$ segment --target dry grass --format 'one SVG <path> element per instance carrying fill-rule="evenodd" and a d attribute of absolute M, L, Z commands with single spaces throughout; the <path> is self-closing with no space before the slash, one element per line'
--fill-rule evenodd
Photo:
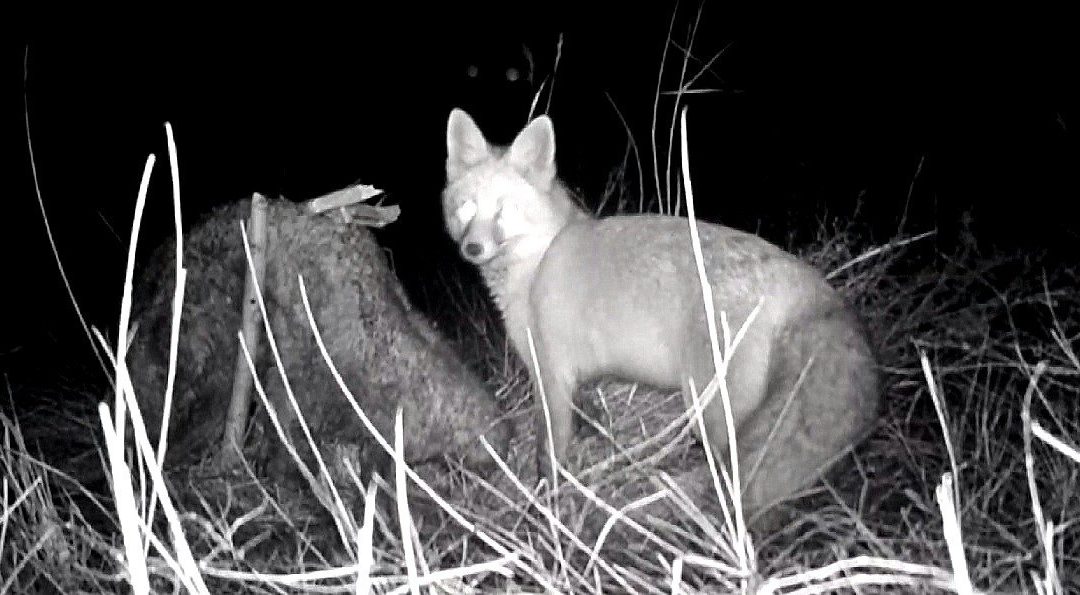
<path fill-rule="evenodd" d="M 116 400 L 98 421 L 90 398 L 57 398 L 19 418 L 4 415 L 1 590 L 114 591 L 141 583 L 157 591 L 179 586 L 213 592 L 348 591 L 366 584 L 379 591 L 407 590 L 418 584 L 438 584 L 438 591 L 670 591 L 676 576 L 685 591 L 746 590 L 797 593 L 876 584 L 897 585 L 904 591 L 964 590 L 965 581 L 984 592 L 1067 592 L 1079 588 L 1078 469 L 1075 446 L 1080 441 L 1077 358 L 1072 346 L 1080 325 L 1075 269 L 1042 270 L 1036 258 L 980 254 L 972 247 L 944 256 L 926 239 L 902 238 L 878 247 L 861 244 L 859 229 L 827 221 L 803 256 L 827 272 L 869 322 L 886 376 L 887 410 L 879 427 L 811 494 L 780 506 L 765 531 L 753 531 L 750 543 L 734 540 L 713 492 L 702 450 L 690 437 L 680 398 L 674 394 L 606 380 L 586 390 L 582 402 L 583 425 L 558 494 L 535 492 L 528 388 L 523 367 L 510 356 L 492 312 L 478 295 L 460 287 L 457 316 L 500 396 L 522 423 L 510 455 L 497 473 L 481 476 L 450 463 L 435 475 L 446 501 L 438 506 L 409 487 L 411 510 L 403 506 L 404 476 L 359 487 L 366 505 L 329 512 L 306 492 L 273 487 L 250 472 L 192 468 L 157 477 L 149 444 L 125 444 L 114 431 L 102 457 L 109 480 L 85 491 L 39 458 L 63 436 L 89 436 L 88 427 L 115 429 Z M 149 494 L 172 494 L 159 505 L 170 514 L 148 518 Z M 122 410 L 133 405 L 130 390 L 121 384 Z M 62 460 L 69 469 L 87 466 Z"/>
<path fill-rule="evenodd" d="M 718 592 L 806 593 L 846 591 L 1067 593 L 1080 591 L 1080 362 L 1073 348 L 1080 329 L 1080 295 L 1076 268 L 1040 265 L 1038 255 L 981 254 L 972 242 L 945 254 L 924 236 L 903 236 L 871 246 L 853 222 L 825 221 L 800 254 L 823 270 L 868 321 L 884 372 L 887 406 L 878 428 L 811 491 L 751 523 L 746 539 L 717 497 L 703 449 L 688 434 L 691 420 L 677 395 L 606 380 L 586 389 L 581 400 L 582 426 L 558 491 L 536 490 L 529 388 L 523 364 L 512 357 L 494 312 L 477 288 L 454 285 L 449 333 L 460 338 L 508 409 L 521 423 L 509 455 L 492 474 L 479 475 L 452 462 L 417 474 L 399 463 L 394 477 L 349 487 L 360 495 L 354 506 L 338 504 L 322 484 L 277 487 L 246 467 L 224 471 L 207 466 L 161 471 L 143 430 L 117 431 L 139 417 L 123 360 L 111 363 L 115 383 L 110 399 L 100 387 L 40 395 L 37 409 L 0 415 L 3 437 L 0 506 L 0 593 L 145 591 L 246 592 L 417 592 L 425 585 L 435 592 Z M 97 336 L 106 360 L 125 347 Z M 46 463 L 81 472 L 78 481 Z M 394 453 L 395 436 L 386 436 L 383 445 Z"/>

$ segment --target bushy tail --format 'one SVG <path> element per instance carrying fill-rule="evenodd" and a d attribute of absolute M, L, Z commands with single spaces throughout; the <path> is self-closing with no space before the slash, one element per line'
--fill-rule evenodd
<path fill-rule="evenodd" d="M 752 512 L 793 494 L 813 482 L 823 470 L 865 434 L 878 416 L 880 392 L 875 361 L 859 322 L 848 310 L 834 304 L 810 310 L 778 329 L 772 341 L 767 396 L 762 407 L 740 427 L 739 446 L 744 508 Z"/>

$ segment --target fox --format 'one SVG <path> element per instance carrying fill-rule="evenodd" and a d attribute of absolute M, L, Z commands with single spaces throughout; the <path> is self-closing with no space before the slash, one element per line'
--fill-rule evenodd
<path fill-rule="evenodd" d="M 705 304 L 686 217 L 646 213 L 597 217 L 583 209 L 556 171 L 554 124 L 545 114 L 530 120 L 508 146 L 490 145 L 470 115 L 455 107 L 448 118 L 446 176 L 441 202 L 447 231 L 465 261 L 477 267 L 502 318 L 510 344 L 529 370 L 534 393 L 547 407 L 537 406 L 537 476 L 554 482 L 552 456 L 563 465 L 574 436 L 573 397 L 580 383 L 607 377 L 681 392 L 687 407 L 692 406 L 691 384 L 700 392 L 715 375 Z M 724 365 L 738 455 L 743 511 L 760 511 L 806 488 L 866 434 L 879 415 L 882 397 L 876 360 L 861 318 L 815 267 L 757 235 L 709 222 L 697 221 L 701 250 L 717 319 L 724 311 L 734 333 L 757 311 Z M 701 413 L 707 439 L 717 462 L 728 461 L 728 424 L 719 394 Z"/>

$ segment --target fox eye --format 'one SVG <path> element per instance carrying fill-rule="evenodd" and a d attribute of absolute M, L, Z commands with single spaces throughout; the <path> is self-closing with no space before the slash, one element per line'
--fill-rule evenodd
<path fill-rule="evenodd" d="M 469 200 L 460 205 L 454 215 L 463 227 L 468 225 L 472 221 L 478 211 L 476 203 L 473 201 Z"/>

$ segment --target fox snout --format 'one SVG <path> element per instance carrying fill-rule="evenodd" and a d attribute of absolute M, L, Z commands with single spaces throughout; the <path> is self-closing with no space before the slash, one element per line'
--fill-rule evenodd
<path fill-rule="evenodd" d="M 458 239 L 459 251 L 464 259 L 474 265 L 484 265 L 493 259 L 502 248 L 505 243 L 505 235 L 498 221 L 478 218 L 473 218 L 464 224 Z"/>
<path fill-rule="evenodd" d="M 481 265 L 489 261 L 495 254 L 497 248 L 492 241 L 473 240 L 465 238 L 460 245 L 460 251 L 463 258 L 472 264 L 477 265 Z"/>
<path fill-rule="evenodd" d="M 463 254 L 469 258 L 478 258 L 484 253 L 484 249 L 482 244 L 475 242 L 469 242 L 462 247 Z"/>

